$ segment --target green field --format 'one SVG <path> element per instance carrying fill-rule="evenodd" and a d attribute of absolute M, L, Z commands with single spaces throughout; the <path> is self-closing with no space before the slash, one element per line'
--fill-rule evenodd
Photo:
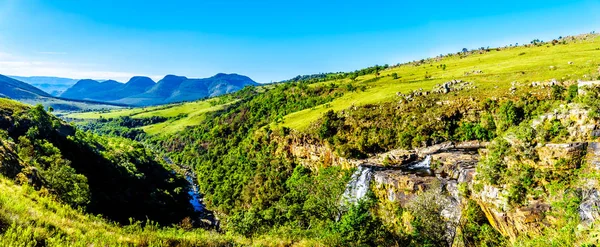
<path fill-rule="evenodd" d="M 600 63 L 600 37 L 595 37 L 587 40 L 574 42 L 567 45 L 545 45 L 537 47 L 513 47 L 499 51 L 494 49 L 482 54 L 475 54 L 462 58 L 456 55 L 449 57 L 445 57 L 440 60 L 418 66 L 410 65 L 404 65 L 382 71 L 378 79 L 373 75 L 359 76 L 356 81 L 368 87 L 365 92 L 358 91 L 346 94 L 330 103 L 290 114 L 284 117 L 283 126 L 302 130 L 328 110 L 340 110 L 353 106 L 399 100 L 395 93 L 399 92 L 406 93 L 417 89 L 430 90 L 437 84 L 456 79 L 473 82 L 479 88 L 472 93 L 487 94 L 494 90 L 486 90 L 496 87 L 509 89 L 513 81 L 524 83 L 554 79 L 561 81 L 570 80 L 585 79 L 583 75 L 590 75 L 597 71 Z M 482 70 L 482 74 L 473 74 L 465 76 L 465 72 L 469 72 L 475 70 Z M 337 83 L 350 83 L 350 79 L 333 81 Z M 396 73 L 400 78 L 394 80 L 391 73 Z M 439 68 L 442 63 L 446 65 L 445 69 Z M 430 78 L 424 79 L 427 74 Z"/>
<path fill-rule="evenodd" d="M 216 105 L 212 102 L 218 101 L 222 98 L 215 98 L 211 99 L 179 104 L 175 104 L 160 106 L 132 108 L 108 111 L 92 112 L 74 113 L 63 116 L 70 119 L 92 120 L 124 117 L 139 118 L 147 118 L 155 116 L 170 118 L 175 118 L 161 123 L 145 126 L 142 129 L 149 134 L 163 134 L 172 133 L 197 124 L 203 120 L 206 113 L 221 109 L 225 106 L 234 102 L 234 100 L 225 104 Z"/>

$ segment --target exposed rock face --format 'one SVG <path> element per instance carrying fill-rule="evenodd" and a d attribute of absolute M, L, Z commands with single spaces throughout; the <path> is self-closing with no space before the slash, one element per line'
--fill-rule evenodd
<path fill-rule="evenodd" d="M 394 202 L 399 202 L 403 207 L 419 192 L 425 191 L 435 185 L 439 186 L 439 180 L 433 176 L 422 176 L 415 174 L 411 174 L 401 170 L 383 170 L 374 172 L 374 185 L 378 191 L 384 191 L 388 200 Z"/>
<path fill-rule="evenodd" d="M 541 202 L 533 201 L 527 206 L 517 208 L 508 212 L 488 206 L 488 203 L 480 203 L 481 207 L 492 226 L 498 230 L 501 234 L 514 240 L 518 236 L 522 234 L 541 233 L 542 226 L 546 224 L 545 219 L 545 213 L 551 209 L 549 205 Z M 492 196 L 486 198 L 493 200 Z M 495 192 L 500 192 L 496 190 L 491 190 Z"/>
<path fill-rule="evenodd" d="M 562 159 L 563 160 L 570 160 L 582 157 L 586 152 L 587 147 L 587 143 L 583 142 L 578 142 L 574 143 L 547 144 L 537 149 L 540 159 L 536 164 L 535 162 L 536 167 L 544 169 L 575 169 L 574 164 L 567 164 L 567 166 L 559 166 L 558 162 Z"/>
<path fill-rule="evenodd" d="M 318 166 L 339 166 L 345 168 L 349 168 L 356 167 L 361 164 L 360 162 L 351 160 L 337 156 L 333 150 L 327 146 L 322 145 L 313 140 L 305 139 L 300 140 L 291 140 L 287 146 L 285 151 L 291 155 L 301 164 L 312 169 L 317 169 Z"/>
<path fill-rule="evenodd" d="M 587 87 L 591 87 L 600 85 L 600 81 L 578 81 L 578 94 L 581 95 L 585 95 L 586 91 L 585 88 Z M 599 72 L 600 72 L 600 67 L 599 70 L 598 68 Z"/>
<path fill-rule="evenodd" d="M 439 222 L 446 224 L 448 241 L 450 244 L 456 233 L 456 227 L 461 217 L 464 199 L 459 190 L 459 183 L 470 183 L 475 172 L 475 166 L 479 157 L 477 149 L 486 145 L 485 143 L 473 142 L 456 144 L 449 142 L 414 151 L 423 160 L 419 162 L 413 162 L 392 168 L 379 166 L 379 170 L 374 170 L 373 189 L 378 197 L 398 204 L 403 207 L 407 205 L 422 192 L 432 189 L 441 189 L 444 194 L 444 207 L 440 214 L 447 222 Z M 411 169 L 416 166 L 420 169 Z"/>
<path fill-rule="evenodd" d="M 594 136 L 595 131 L 599 128 L 597 123 L 588 117 L 588 110 L 577 104 L 570 104 L 568 105 L 561 105 L 560 108 L 554 110 L 554 112 L 545 114 L 536 119 L 532 123 L 532 127 L 535 128 L 547 121 L 559 120 L 563 126 L 566 126 L 569 134 L 568 141 L 587 141 L 589 137 Z"/>
<path fill-rule="evenodd" d="M 419 194 L 433 188 L 441 188 L 447 200 L 447 204 L 442 213 L 448 224 L 448 235 L 452 235 L 456 232 L 451 223 L 457 221 L 461 215 L 461 208 L 465 199 L 461 189 L 467 187 L 471 189 L 470 199 L 475 200 L 481 207 L 492 226 L 505 236 L 513 240 L 522 235 L 534 235 L 539 233 L 546 227 L 551 227 L 557 220 L 547 213 L 552 210 L 553 198 L 528 196 L 520 205 L 512 205 L 508 203 L 508 187 L 501 185 L 496 186 L 481 184 L 477 180 L 476 168 L 481 155 L 487 155 L 487 143 L 474 141 L 461 143 L 448 142 L 414 150 L 394 150 L 364 159 L 346 159 L 338 157 L 327 147 L 317 144 L 292 144 L 290 152 L 302 163 L 308 165 L 318 163 L 326 165 L 335 165 L 345 167 L 369 167 L 372 178 L 370 185 L 378 198 L 405 207 Z M 541 171 L 549 171 L 561 173 L 580 168 L 586 172 L 600 172 L 600 142 L 589 141 L 600 134 L 599 124 L 590 118 L 587 110 L 576 104 L 564 105 L 550 113 L 543 115 L 532 122 L 532 127 L 538 129 L 551 121 L 559 120 L 568 132 L 565 143 L 533 143 L 525 148 L 535 153 L 535 160 L 523 160 L 519 161 Z M 585 178 L 577 182 L 576 189 L 580 196 L 579 214 L 582 224 L 589 224 L 600 219 L 600 187 L 595 179 Z M 528 144 L 508 136 L 507 141 L 516 147 L 524 147 Z M 396 217 L 387 211 L 381 214 Z M 474 185 L 482 187 L 474 190 Z"/>
<path fill-rule="evenodd" d="M 450 92 L 457 91 L 472 89 L 476 88 L 472 82 L 468 82 L 460 80 L 452 80 L 442 84 L 438 84 L 430 91 L 424 91 L 421 87 L 419 90 L 415 90 L 409 93 L 405 94 L 398 92 L 396 94 L 397 96 L 402 98 L 402 102 L 413 101 L 417 97 L 422 96 L 426 96 L 433 93 L 442 94 L 446 94 Z"/>
<path fill-rule="evenodd" d="M 594 169 L 596 170 L 600 170 L 600 143 L 598 142 L 591 142 L 588 144 L 587 153 L 587 160 L 589 167 Z"/>

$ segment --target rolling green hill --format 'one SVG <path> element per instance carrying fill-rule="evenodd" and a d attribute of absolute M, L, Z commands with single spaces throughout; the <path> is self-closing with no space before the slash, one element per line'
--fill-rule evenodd
<path fill-rule="evenodd" d="M 509 90 L 513 81 L 524 83 L 538 82 L 553 79 L 559 80 L 594 79 L 589 77 L 598 70 L 600 50 L 600 37 L 584 34 L 590 38 L 584 39 L 580 36 L 566 45 L 549 43 L 542 45 L 535 45 L 471 51 L 468 55 L 459 53 L 386 68 L 379 71 L 379 75 L 371 74 L 362 75 L 353 80 L 349 78 L 350 73 L 344 79 L 335 79 L 339 76 L 332 76 L 324 81 L 310 84 L 309 87 L 317 87 L 333 83 L 343 87 L 347 85 L 352 85 L 358 89 L 362 87 L 366 90 L 354 90 L 346 93 L 325 104 L 293 112 L 284 116 L 277 124 L 299 130 L 303 130 L 329 110 L 339 111 L 349 107 L 395 101 L 399 100 L 397 93 L 405 93 L 419 89 L 430 90 L 436 85 L 455 79 L 459 79 L 476 83 L 477 89 L 472 93 L 490 97 L 497 90 Z M 77 119 L 92 119 L 101 115 L 105 118 L 128 116 L 136 117 L 165 116 L 162 111 L 152 115 L 153 110 L 162 108 L 159 106 L 155 108 L 136 108 L 128 110 L 105 113 L 92 112 L 79 114 L 71 114 L 66 117 Z M 181 113 L 191 114 L 199 102 L 183 103 L 182 108 L 174 107 L 169 111 L 177 114 Z M 176 126 L 183 127 L 194 125 L 190 123 Z M 137 112 L 148 112 L 139 116 Z M 469 73 L 474 71 L 481 71 L 481 73 Z M 192 111 L 178 109 L 192 109 Z"/>
<path fill-rule="evenodd" d="M 136 119 L 141 119 L 155 117 L 169 118 L 169 120 L 162 122 L 139 127 L 149 134 L 154 135 L 162 135 L 174 133 L 182 130 L 189 126 L 193 126 L 202 121 L 206 113 L 216 111 L 222 109 L 229 104 L 234 103 L 226 97 L 220 97 L 218 98 L 193 102 L 150 107 L 123 109 L 99 112 L 93 112 L 73 113 L 62 116 L 66 118 L 86 121 L 95 120 L 102 118 L 107 119 L 128 117 Z"/>
<path fill-rule="evenodd" d="M 406 93 L 417 89 L 430 90 L 436 85 L 455 79 L 475 82 L 478 88 L 473 94 L 493 95 L 497 86 L 499 90 L 508 90 L 511 86 L 511 82 L 515 81 L 525 83 L 554 79 L 562 81 L 582 79 L 593 80 L 589 77 L 598 71 L 600 62 L 600 37 L 590 35 L 590 39 L 573 41 L 566 45 L 554 45 L 550 43 L 538 46 L 514 47 L 486 50 L 477 50 L 466 56 L 455 54 L 441 58 L 435 58 L 390 68 L 380 71 L 378 77 L 372 74 L 360 76 L 356 79 L 358 85 L 365 85 L 368 90 L 349 93 L 327 104 L 286 115 L 281 125 L 300 130 L 305 129 L 310 123 L 316 120 L 329 109 L 338 111 L 353 106 L 378 103 L 398 100 L 397 92 Z M 321 83 L 334 83 L 341 84 L 350 83 L 352 79 L 341 79 Z M 466 74 L 473 71 L 481 71 L 482 73 L 472 74 Z M 394 79 L 393 73 L 398 75 L 398 79 Z"/>

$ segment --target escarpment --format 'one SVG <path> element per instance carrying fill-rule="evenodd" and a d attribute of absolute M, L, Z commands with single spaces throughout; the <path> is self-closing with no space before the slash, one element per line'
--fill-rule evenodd
<path fill-rule="evenodd" d="M 412 150 L 397 149 L 373 155 L 364 159 L 341 158 L 328 146 L 313 142 L 291 141 L 288 146 L 290 154 L 305 166 L 314 167 L 320 165 L 350 167 L 360 167 L 361 171 L 368 168 L 370 179 L 366 179 L 380 204 L 379 213 L 387 216 L 386 221 L 391 224 L 400 224 L 403 220 L 392 213 L 387 205 L 392 204 L 402 208 L 407 207 L 420 195 L 429 190 L 440 189 L 445 199 L 445 205 L 440 215 L 446 220 L 448 241 L 460 231 L 458 222 L 469 200 L 475 201 L 491 225 L 504 236 L 513 241 L 521 237 L 534 236 L 549 228 L 559 228 L 565 225 L 564 218 L 571 219 L 585 227 L 600 218 L 600 195 L 597 175 L 600 168 L 600 144 L 596 140 L 599 134 L 600 125 L 581 104 L 560 105 L 559 107 L 530 121 L 508 130 L 491 142 L 472 141 L 462 142 L 446 142 Z M 568 215 L 562 205 L 576 202 L 578 210 L 575 215 Z M 411 229 L 410 224 L 402 223 L 405 229 Z"/>

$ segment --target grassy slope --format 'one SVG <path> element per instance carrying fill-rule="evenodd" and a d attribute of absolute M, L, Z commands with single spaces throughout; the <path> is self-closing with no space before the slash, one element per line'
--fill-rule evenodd
<path fill-rule="evenodd" d="M 160 228 L 153 225 L 144 225 L 140 223 L 127 226 L 121 226 L 107 221 L 98 216 L 88 215 L 58 202 L 53 198 L 33 189 L 29 186 L 20 186 L 0 175 L 0 246 L 39 246 L 35 244 L 46 243 L 41 245 L 50 247 L 59 246 L 214 246 L 324 246 L 316 240 L 300 240 L 292 238 L 272 236 L 260 236 L 250 239 L 240 236 L 220 233 L 199 229 L 185 230 L 178 227 L 172 227 Z"/>
<path fill-rule="evenodd" d="M 475 93 L 492 95 L 494 90 L 488 90 L 497 86 L 501 89 L 509 89 L 513 81 L 523 82 L 546 81 L 554 78 L 558 80 L 579 79 L 596 71 L 600 62 L 600 37 L 596 37 L 590 40 L 564 45 L 533 47 L 518 47 L 499 51 L 493 50 L 488 53 L 472 55 L 462 59 L 457 56 L 447 57 L 437 62 L 420 66 L 406 65 L 382 71 L 378 81 L 368 82 L 376 77 L 373 75 L 360 76 L 357 80 L 360 84 L 366 85 L 368 89 L 364 92 L 359 91 L 352 93 L 348 93 L 328 104 L 290 114 L 284 117 L 283 126 L 301 130 L 317 119 L 328 110 L 341 110 L 354 105 L 360 105 L 398 100 L 396 92 L 406 93 L 417 89 L 430 90 L 437 84 L 443 83 L 452 79 L 459 79 L 474 82 L 478 89 Z M 482 70 L 483 74 L 465 76 L 465 71 Z M 401 78 L 394 80 L 390 75 L 396 72 Z M 349 83 L 349 79 L 335 81 L 335 83 Z M 435 67 L 442 64 L 447 66 L 445 70 Z M 426 74 L 433 76 L 429 79 L 425 79 Z M 570 66 L 568 62 L 574 62 Z M 549 66 L 555 66 L 554 70 Z"/>
<path fill-rule="evenodd" d="M 65 114 L 71 112 L 75 109 L 84 110 L 92 110 L 97 111 L 111 109 L 119 109 L 123 107 L 118 106 L 102 104 L 87 103 L 81 102 L 72 101 L 54 98 L 40 97 L 35 99 L 24 99 L 19 101 L 30 105 L 34 105 L 41 104 L 45 107 L 53 107 L 56 114 Z"/>
<path fill-rule="evenodd" d="M 138 245 L 146 243 L 164 247 L 168 243 L 178 243 L 188 246 L 200 245 L 205 246 L 216 246 L 234 243 L 248 244 L 245 240 L 202 230 L 188 231 L 172 228 L 158 229 L 150 227 L 143 228 L 139 225 L 129 226 L 124 228 L 106 221 L 98 217 L 87 215 L 57 202 L 50 197 L 44 196 L 28 186 L 19 186 L 7 179 L 0 177 L 0 206 L 0 227 L 9 228 L 8 232 L 0 233 L 0 246 L 22 246 L 14 242 L 32 244 L 33 239 L 39 241 L 43 239 L 51 246 L 81 245 L 116 246 Z"/>
<path fill-rule="evenodd" d="M 219 110 L 231 102 L 225 104 L 213 106 L 211 102 L 219 100 L 219 98 L 212 98 L 214 99 L 172 105 L 136 108 L 99 112 L 95 112 L 75 113 L 67 115 L 65 117 L 77 119 L 92 120 L 100 118 L 115 118 L 128 116 L 134 118 L 146 118 L 154 116 L 167 117 L 165 118 L 176 117 L 180 115 L 185 115 L 185 117 L 152 125 L 145 126 L 141 129 L 150 134 L 163 134 L 172 133 L 183 129 L 188 126 L 192 126 L 202 121 L 206 113 Z"/>
<path fill-rule="evenodd" d="M 509 90 L 513 81 L 523 82 L 546 81 L 551 79 L 564 80 L 574 80 L 579 79 L 596 71 L 600 62 L 600 36 L 584 41 L 577 41 L 564 45 L 546 45 L 538 47 L 515 47 L 498 51 L 494 49 L 487 53 L 470 55 L 464 58 L 457 56 L 446 57 L 436 62 L 419 66 L 407 65 L 392 68 L 381 72 L 378 79 L 373 74 L 357 77 L 358 85 L 365 85 L 368 90 L 348 93 L 330 103 L 296 112 L 285 116 L 281 125 L 299 130 L 303 130 L 329 110 L 341 110 L 354 106 L 398 100 L 397 92 L 407 93 L 417 89 L 430 90 L 436 85 L 454 79 L 460 79 L 473 82 L 478 87 L 473 93 L 489 96 L 494 96 L 494 90 L 489 89 Z M 65 117 L 80 119 L 96 119 L 101 116 L 105 118 L 128 116 L 140 118 L 154 116 L 175 116 L 182 113 L 189 114 L 187 118 L 144 127 L 144 130 L 150 134 L 171 133 L 181 130 L 200 121 L 206 112 L 217 110 L 223 106 L 212 107 L 205 101 L 199 101 L 171 106 L 162 106 L 121 110 L 106 112 L 94 112 L 70 114 Z M 332 83 L 341 84 L 350 83 L 350 79 L 322 82 L 326 84 Z M 465 75 L 465 71 L 482 70 L 482 74 Z M 392 79 L 391 73 L 397 73 L 400 79 Z M 445 70 L 436 67 L 443 64 L 447 65 Z M 426 74 L 432 77 L 425 80 Z M 574 62 L 570 66 L 567 62 Z M 556 69 L 549 69 L 552 65 Z"/>

